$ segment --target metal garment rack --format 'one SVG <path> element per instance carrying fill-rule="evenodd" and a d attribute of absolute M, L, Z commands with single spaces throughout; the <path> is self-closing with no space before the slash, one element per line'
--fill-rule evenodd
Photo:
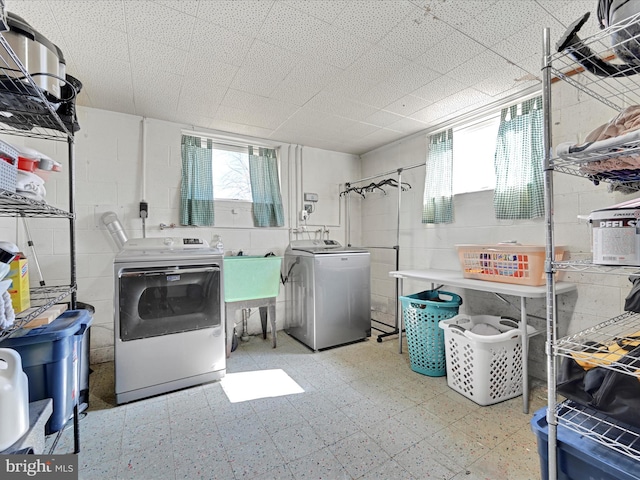
<path fill-rule="evenodd" d="M 356 184 L 393 174 L 397 174 L 397 188 L 398 192 L 397 203 L 396 236 L 396 243 L 392 246 L 364 246 L 361 248 L 372 249 L 391 249 L 395 250 L 395 269 L 399 271 L 400 249 L 400 217 L 402 201 L 402 173 L 403 171 L 421 167 L 425 167 L 425 163 L 394 169 L 393 170 L 346 183 L 347 189 L 353 185 Z M 372 329 L 381 332 L 377 337 L 377 342 L 381 343 L 384 338 L 401 333 L 399 329 L 399 303 L 398 299 L 400 291 L 400 280 L 396 278 L 395 285 L 395 294 L 394 298 L 395 304 L 395 321 L 393 325 L 388 324 L 378 320 L 370 319 L 380 326 L 378 327 L 372 326 Z M 346 200 L 346 232 L 347 246 L 351 246 L 350 235 L 350 192 L 347 191 Z M 385 329 L 393 329 L 390 331 Z"/>

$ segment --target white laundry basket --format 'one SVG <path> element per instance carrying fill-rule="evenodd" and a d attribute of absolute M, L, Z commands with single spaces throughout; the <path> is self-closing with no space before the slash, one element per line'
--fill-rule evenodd
<path fill-rule="evenodd" d="M 482 315 L 472 316 L 461 314 L 449 319 L 440 321 L 439 326 L 444 330 L 445 338 L 447 381 L 449 387 L 482 406 L 490 405 L 522 395 L 522 372 L 523 368 L 522 355 L 522 334 L 518 323 L 513 320 L 496 316 Z M 502 333 L 486 335 L 476 334 L 470 330 L 480 324 L 487 324 Z M 535 334 L 537 330 L 527 325 L 528 336 Z"/>

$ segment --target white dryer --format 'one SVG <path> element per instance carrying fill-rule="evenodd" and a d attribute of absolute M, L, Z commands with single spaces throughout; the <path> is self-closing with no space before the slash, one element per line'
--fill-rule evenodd
<path fill-rule="evenodd" d="M 206 241 L 194 238 L 155 238 L 129 239 L 114 260 L 115 296 L 114 354 L 116 402 L 119 404 L 219 379 L 225 375 L 226 367 L 223 286 L 223 252 L 208 245 Z"/>

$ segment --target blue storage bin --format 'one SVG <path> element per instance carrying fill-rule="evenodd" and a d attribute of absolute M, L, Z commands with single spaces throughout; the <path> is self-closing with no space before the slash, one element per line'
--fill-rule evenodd
<path fill-rule="evenodd" d="M 638 480 L 640 476 L 640 462 L 563 426 L 557 425 L 557 463 L 558 469 L 557 480 Z M 535 412 L 530 422 L 533 431 L 537 437 L 537 444 L 540 461 L 542 480 L 548 480 L 548 425 L 546 419 L 547 408 L 545 407 Z M 584 420 L 588 420 L 586 414 Z"/>
<path fill-rule="evenodd" d="M 19 329 L 0 341 L 0 347 L 15 349 L 21 356 L 23 369 L 28 378 L 29 394 L 29 401 L 32 402 L 48 398 L 53 399 L 53 412 L 45 427 L 46 435 L 59 431 L 73 415 L 73 408 L 79 397 L 80 391 L 79 379 L 81 352 L 83 336 L 94 319 L 87 310 L 68 310 L 48 325 L 30 329 Z"/>
<path fill-rule="evenodd" d="M 437 290 L 429 290 L 415 294 L 399 297 L 402 305 L 403 318 L 409 353 L 411 370 L 429 376 L 437 377 L 446 375 L 446 353 L 444 339 L 444 331 L 439 328 L 439 321 L 455 317 L 458 313 L 459 307 L 462 303 L 462 298 L 456 294 Z"/>

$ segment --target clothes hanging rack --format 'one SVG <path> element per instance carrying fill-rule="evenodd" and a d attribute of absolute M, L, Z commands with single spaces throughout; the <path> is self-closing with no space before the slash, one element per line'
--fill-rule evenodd
<path fill-rule="evenodd" d="M 399 271 L 400 251 L 400 220 L 402 192 L 411 188 L 410 184 L 402 182 L 402 172 L 416 168 L 425 167 L 427 163 L 422 163 L 405 167 L 401 167 L 393 170 L 345 183 L 346 190 L 339 194 L 346 197 L 346 239 L 347 246 L 351 247 L 350 234 L 350 191 L 357 192 L 365 199 L 364 191 L 353 186 L 353 184 L 361 183 L 387 176 L 393 174 L 397 174 L 397 178 L 387 178 L 375 184 L 380 188 L 383 186 L 389 186 L 396 187 L 398 192 L 397 202 L 396 241 L 395 245 L 391 246 L 365 246 L 362 248 L 373 249 L 391 249 L 395 250 L 395 268 Z M 395 321 L 393 325 L 388 324 L 378 320 L 372 319 L 372 322 L 379 324 L 379 327 L 372 326 L 372 329 L 381 332 L 377 337 L 377 342 L 381 343 L 383 338 L 401 333 L 398 328 L 399 324 L 399 303 L 398 298 L 399 294 L 400 280 L 396 277 L 394 302 L 395 304 Z"/>

